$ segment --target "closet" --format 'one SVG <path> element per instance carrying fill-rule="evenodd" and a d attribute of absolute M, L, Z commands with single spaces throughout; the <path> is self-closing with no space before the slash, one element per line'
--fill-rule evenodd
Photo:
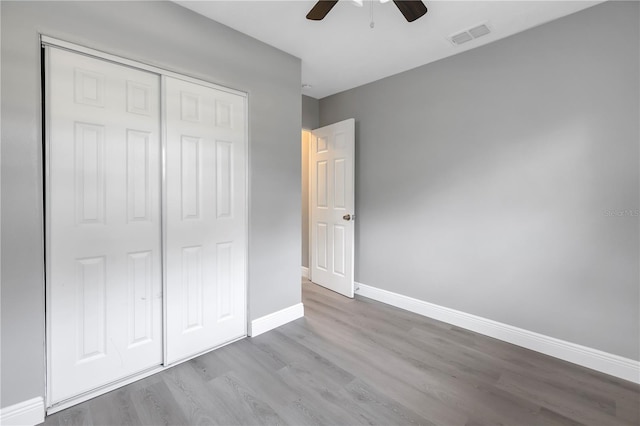
<path fill-rule="evenodd" d="M 99 57 L 46 43 L 44 48 L 45 102 L 45 182 L 47 321 L 47 405 L 51 407 L 75 400 L 174 363 L 179 362 L 246 335 L 246 175 L 247 151 L 246 95 L 235 91 L 101 53 Z"/>

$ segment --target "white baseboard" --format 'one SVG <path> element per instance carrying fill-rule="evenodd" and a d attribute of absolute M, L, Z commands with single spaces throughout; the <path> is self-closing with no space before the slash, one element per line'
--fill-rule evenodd
<path fill-rule="evenodd" d="M 301 269 L 301 273 L 302 277 L 309 279 L 309 268 L 302 266 Z"/>
<path fill-rule="evenodd" d="M 36 397 L 5 408 L 0 409 L 0 425 L 7 426 L 33 426 L 44 422 L 45 418 L 45 414 L 44 399 L 41 397 Z"/>
<path fill-rule="evenodd" d="M 510 343 L 548 355 L 623 379 L 640 384 L 640 362 L 598 350 L 537 333 L 488 319 L 427 302 L 360 283 L 356 283 L 357 294 L 415 313 L 463 328 Z"/>
<path fill-rule="evenodd" d="M 304 316 L 304 307 L 302 303 L 298 303 L 289 307 L 251 321 L 249 336 L 254 337 L 283 325 Z"/>

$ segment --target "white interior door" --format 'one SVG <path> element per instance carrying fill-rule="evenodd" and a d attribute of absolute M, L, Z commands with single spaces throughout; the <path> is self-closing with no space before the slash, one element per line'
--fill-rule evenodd
<path fill-rule="evenodd" d="M 144 370 L 162 364 L 160 169 L 159 76 L 150 73 L 54 48 L 48 48 L 47 64 L 48 140 L 46 158 L 47 206 L 47 317 L 49 354 L 48 359 L 48 401 L 50 405 Z"/>
<path fill-rule="evenodd" d="M 166 363 L 171 363 L 194 355 L 246 335 L 246 281 L 245 277 L 246 251 L 246 230 L 245 213 L 246 207 L 245 168 L 246 148 L 245 97 L 173 78 L 166 77 L 164 87 L 166 103 L 166 201 L 165 246 L 167 353 Z"/>
<path fill-rule="evenodd" d="M 311 218 L 310 231 L 310 269 L 311 281 L 349 297 L 354 295 L 354 197 L 355 122 L 353 118 L 314 130 L 312 132 L 310 155 Z"/>

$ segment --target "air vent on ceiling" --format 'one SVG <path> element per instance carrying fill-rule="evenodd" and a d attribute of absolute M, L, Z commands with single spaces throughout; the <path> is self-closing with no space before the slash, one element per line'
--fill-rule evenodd
<path fill-rule="evenodd" d="M 483 36 L 489 34 L 491 30 L 487 22 L 482 24 L 478 25 L 471 28 L 455 34 L 449 37 L 452 44 L 456 45 L 460 45 L 467 42 L 472 40 Z"/>

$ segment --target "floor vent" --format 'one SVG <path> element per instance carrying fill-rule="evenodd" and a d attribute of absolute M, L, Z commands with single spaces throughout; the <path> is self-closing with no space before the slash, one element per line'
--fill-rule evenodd
<path fill-rule="evenodd" d="M 491 30 L 488 24 L 484 23 L 476 26 L 472 28 L 466 30 L 455 34 L 449 37 L 452 44 L 456 45 L 460 45 L 467 42 L 472 40 L 483 36 L 489 34 Z"/>

